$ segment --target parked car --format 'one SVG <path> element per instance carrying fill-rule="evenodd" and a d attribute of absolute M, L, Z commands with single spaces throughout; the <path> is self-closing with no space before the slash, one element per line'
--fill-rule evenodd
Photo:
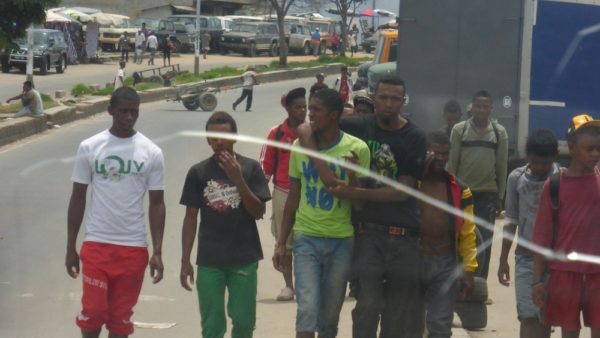
<path fill-rule="evenodd" d="M 289 23 L 291 24 L 286 24 L 286 30 L 288 38 L 288 42 L 289 52 L 300 53 L 304 55 L 309 55 L 312 53 L 311 38 L 311 33 L 310 29 L 307 25 L 294 23 Z"/>
<path fill-rule="evenodd" d="M 64 39 L 63 32 L 57 30 L 45 29 L 33 29 L 33 53 L 34 57 L 33 64 L 33 68 L 39 68 L 41 74 L 45 76 L 50 68 L 54 67 L 57 73 L 63 73 L 67 67 L 67 61 L 68 47 Z M 19 68 L 22 72 L 26 71 L 28 56 L 28 46 L 26 38 L 20 38 L 15 41 L 18 47 L 11 50 L 8 58 L 3 58 L 2 65 L 2 72 L 5 73 L 9 72 L 11 67 Z"/>
<path fill-rule="evenodd" d="M 227 21 L 215 16 L 200 15 L 200 34 L 209 33 L 211 37 L 210 48 L 213 50 L 218 51 L 219 44 L 222 35 L 226 30 Z M 189 31 L 195 34 L 196 20 L 196 15 L 174 15 L 167 18 L 170 21 L 176 22 L 185 25 Z"/>
<path fill-rule="evenodd" d="M 270 22 L 236 22 L 231 26 L 231 31 L 222 35 L 220 43 L 220 52 L 224 55 L 230 51 L 239 52 L 251 57 L 256 56 L 258 52 L 264 51 L 268 52 L 270 56 L 274 56 L 278 54 L 279 42 L 278 44 L 279 32 L 276 23 Z"/>
<path fill-rule="evenodd" d="M 332 46 L 331 41 L 334 31 L 337 35 L 341 35 L 341 26 L 339 22 L 332 19 L 323 18 L 321 19 L 313 18 L 307 21 L 307 25 L 310 27 L 310 31 L 313 32 L 318 28 L 319 28 L 321 38 L 321 42 L 319 48 L 318 54 L 324 54 L 327 48 L 331 49 Z"/>
<path fill-rule="evenodd" d="M 193 26 L 187 25 L 182 22 L 176 22 L 169 20 L 159 20 L 158 27 L 154 32 L 159 42 L 159 43 L 167 36 L 169 36 L 174 45 L 174 51 L 184 53 L 194 50 L 195 42 L 195 30 Z"/>
<path fill-rule="evenodd" d="M 133 22 L 129 20 L 125 20 L 123 24 L 118 26 L 107 26 L 101 25 L 99 29 L 99 33 L 98 38 L 99 45 L 103 51 L 117 51 L 119 47 L 119 43 L 120 37 L 126 33 L 128 33 L 129 40 L 129 44 L 132 48 L 134 45 L 137 32 L 141 27 L 141 22 L 139 22 L 139 27 L 137 22 Z"/>
<path fill-rule="evenodd" d="M 228 32 L 231 31 L 231 26 L 233 22 L 234 21 L 230 18 L 225 16 L 217 16 L 216 18 L 220 20 L 221 22 L 221 27 L 223 28 L 224 32 Z"/>

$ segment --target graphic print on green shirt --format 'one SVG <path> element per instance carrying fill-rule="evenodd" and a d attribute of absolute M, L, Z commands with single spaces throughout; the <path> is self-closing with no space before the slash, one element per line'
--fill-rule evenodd
<path fill-rule="evenodd" d="M 291 180 L 299 180 L 301 184 L 301 193 L 299 206 L 295 218 L 294 231 L 311 236 L 333 238 L 344 238 L 353 236 L 353 228 L 351 222 L 351 201 L 337 198 L 327 191 L 317 172 L 314 162 L 305 155 L 295 152 L 291 153 L 289 175 Z M 320 150 L 322 154 L 342 160 L 346 157 L 351 157 L 354 152 L 358 157 L 358 164 L 364 168 L 369 168 L 370 156 L 368 146 L 361 140 L 348 134 L 342 133 L 339 141 L 329 148 Z M 348 176 L 346 171 L 343 167 L 333 164 L 329 164 L 330 169 L 334 172 L 339 179 L 348 182 Z M 297 140 L 293 146 L 298 146 Z"/>

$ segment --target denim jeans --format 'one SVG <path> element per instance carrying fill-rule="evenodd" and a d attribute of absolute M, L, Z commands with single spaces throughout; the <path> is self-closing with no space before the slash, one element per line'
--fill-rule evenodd
<path fill-rule="evenodd" d="M 353 243 L 353 238 L 325 238 L 308 236 L 300 233 L 294 233 L 293 259 L 296 297 L 298 306 L 296 321 L 296 332 L 318 332 L 320 338 L 332 338 L 337 336 L 339 317 L 345 296 L 346 286 L 349 277 L 352 257 Z"/>
<path fill-rule="evenodd" d="M 515 292 L 517 308 L 517 313 L 519 320 L 530 319 L 537 319 L 542 321 L 542 311 L 533 302 L 532 295 L 533 269 L 533 256 L 529 254 L 521 254 L 519 255 L 515 255 L 515 270 L 514 274 Z"/>
<path fill-rule="evenodd" d="M 397 236 L 371 230 L 365 230 L 359 236 L 356 247 L 356 275 L 360 289 L 358 293 L 356 306 L 352 313 L 354 338 L 376 338 L 378 325 L 381 318 L 381 327 L 380 338 L 404 337 L 413 338 L 421 337 L 423 332 L 424 290 L 420 280 L 421 258 L 418 251 L 418 236 Z"/>
<path fill-rule="evenodd" d="M 498 200 L 498 194 L 495 192 L 473 192 L 474 215 L 485 220 L 493 226 L 495 224 L 496 212 Z M 494 231 L 489 229 L 486 227 L 479 224 L 476 224 L 478 230 L 480 231 L 483 241 L 487 246 L 484 251 L 486 252 L 485 259 L 483 262 L 478 262 L 480 269 L 477 269 L 480 271 L 479 276 L 487 280 L 489 269 L 489 264 L 491 256 Z"/>
<path fill-rule="evenodd" d="M 460 283 L 457 280 L 460 274 L 454 253 L 443 255 L 423 256 L 423 268 L 422 272 L 423 284 L 427 287 L 426 294 L 427 305 L 426 314 L 426 325 L 429 338 L 449 338 L 452 334 L 452 324 L 454 311 L 454 307 Z"/>

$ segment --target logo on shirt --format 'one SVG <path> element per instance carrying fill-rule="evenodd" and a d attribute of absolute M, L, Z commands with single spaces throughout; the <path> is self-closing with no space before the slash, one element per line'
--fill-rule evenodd
<path fill-rule="evenodd" d="M 305 195 L 307 204 L 314 208 L 317 208 L 328 211 L 334 208 L 336 199 L 322 184 L 317 170 L 315 164 L 311 159 L 307 161 L 302 161 L 302 170 L 305 180 Z M 334 172 L 339 179 L 345 181 L 347 176 L 345 168 L 333 164 L 329 165 L 331 171 Z M 341 207 L 341 200 L 337 199 L 337 208 Z"/>
<path fill-rule="evenodd" d="M 374 149 L 372 157 L 372 170 L 385 177 L 392 178 L 396 178 L 398 171 L 398 167 L 393 154 L 389 145 L 387 144 L 381 144 L 376 150 Z"/>
<path fill-rule="evenodd" d="M 95 161 L 95 173 L 102 175 L 106 179 L 113 181 L 117 181 L 121 180 L 124 176 L 129 174 L 138 175 L 142 173 L 143 168 L 145 164 L 144 162 L 138 162 L 134 160 L 129 160 L 125 161 L 118 156 L 114 155 L 110 155 L 104 159 Z"/>
<path fill-rule="evenodd" d="M 230 186 L 222 181 L 209 180 L 204 190 L 204 195 L 207 205 L 214 210 L 221 212 L 226 212 L 228 208 L 237 209 L 241 202 L 241 198 L 236 187 L 234 186 Z"/>

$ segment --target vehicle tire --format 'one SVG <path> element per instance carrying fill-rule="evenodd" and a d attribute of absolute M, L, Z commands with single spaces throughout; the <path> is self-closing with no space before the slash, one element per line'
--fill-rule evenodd
<path fill-rule="evenodd" d="M 207 92 L 200 94 L 199 101 L 199 105 L 202 110 L 208 112 L 213 111 L 217 106 L 217 99 L 216 97 L 213 93 Z"/>
<path fill-rule="evenodd" d="M 273 42 L 270 47 L 269 52 L 269 56 L 274 57 L 274 56 L 278 56 L 279 52 L 278 51 L 278 44 L 274 42 Z"/>
<path fill-rule="evenodd" d="M 366 45 L 368 46 L 365 46 L 365 52 L 367 53 L 371 53 L 372 51 L 372 47 L 370 45 Z"/>
<path fill-rule="evenodd" d="M 1 67 L 2 74 L 3 73 L 8 73 L 10 70 L 10 66 L 8 62 L 2 62 Z"/>
<path fill-rule="evenodd" d="M 56 67 L 56 72 L 59 73 L 64 73 L 64 72 L 67 67 L 66 60 L 67 59 L 63 56 L 62 55 L 58 62 L 58 64 Z"/>
<path fill-rule="evenodd" d="M 460 302 L 468 302 L 472 303 L 475 302 L 484 303 L 488 298 L 488 290 L 487 281 L 480 277 L 474 277 L 474 283 L 473 288 L 471 294 L 464 299 L 461 299 Z"/>
<path fill-rule="evenodd" d="M 191 111 L 193 111 L 197 110 L 200 105 L 199 97 L 195 96 L 196 97 L 182 100 L 182 102 L 185 108 Z"/>
<path fill-rule="evenodd" d="M 486 327 L 487 323 L 487 308 L 486 304 L 482 303 L 462 302 L 457 302 L 455 305 L 455 311 L 459 317 L 462 323 L 462 327 L 468 330 L 473 330 L 482 329 Z"/>
<path fill-rule="evenodd" d="M 174 44 L 174 51 L 178 53 L 183 53 L 183 47 L 180 41 L 179 40 L 175 40 L 173 44 Z"/>
<path fill-rule="evenodd" d="M 250 57 L 256 57 L 256 44 L 253 42 L 251 42 L 248 47 L 248 50 L 247 55 Z"/>
<path fill-rule="evenodd" d="M 226 48 L 222 47 L 221 46 L 219 50 L 221 55 L 226 55 L 228 54 L 228 50 Z"/>
<path fill-rule="evenodd" d="M 148 82 L 157 83 L 163 84 L 162 83 L 164 82 L 162 77 L 157 75 L 153 75 L 155 76 L 151 76 L 148 80 Z"/>
<path fill-rule="evenodd" d="M 22 73 L 26 73 L 27 68 L 26 65 L 22 65 L 24 66 L 20 66 L 18 67 L 20 72 Z"/>
<path fill-rule="evenodd" d="M 303 51 L 303 55 L 311 55 L 311 46 L 309 42 L 307 42 L 304 44 Z"/>
<path fill-rule="evenodd" d="M 477 254 L 476 258 L 477 262 L 485 262 L 487 255 L 486 251 L 481 249 L 481 247 L 483 243 L 483 239 L 481 234 L 478 228 L 475 228 L 476 236 Z M 482 268 L 483 264 L 479 263 L 477 268 L 473 274 L 477 277 L 483 277 L 483 273 Z"/>
<path fill-rule="evenodd" d="M 42 58 L 40 68 L 40 74 L 42 75 L 46 75 L 48 71 L 48 60 L 46 58 Z"/>

